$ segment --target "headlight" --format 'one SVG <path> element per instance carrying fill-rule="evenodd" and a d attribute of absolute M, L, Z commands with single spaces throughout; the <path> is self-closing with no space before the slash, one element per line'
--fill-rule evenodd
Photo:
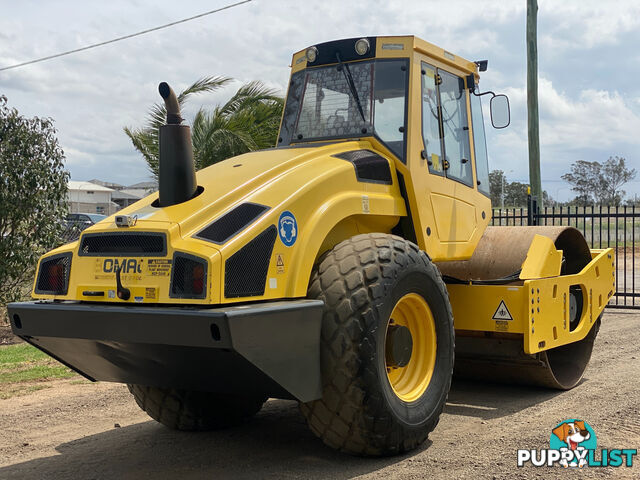
<path fill-rule="evenodd" d="M 368 40 L 366 38 L 362 38 L 358 40 L 357 40 L 355 44 L 355 50 L 358 55 L 364 55 L 368 52 L 370 48 L 370 44 Z"/>
<path fill-rule="evenodd" d="M 318 50 L 317 48 L 312 46 L 313 47 L 309 47 L 306 51 L 306 55 L 307 61 L 311 63 L 315 62 L 317 58 Z"/>

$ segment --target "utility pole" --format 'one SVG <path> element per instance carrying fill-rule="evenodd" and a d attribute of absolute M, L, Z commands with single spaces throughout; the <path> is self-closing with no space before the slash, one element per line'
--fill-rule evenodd
<path fill-rule="evenodd" d="M 527 13 L 526 34 L 527 56 L 527 94 L 528 128 L 529 170 L 529 178 L 532 191 L 532 195 L 537 201 L 538 208 L 542 208 L 542 194 L 540 168 L 539 120 L 538 109 L 537 36 L 537 0 L 527 0 Z"/>

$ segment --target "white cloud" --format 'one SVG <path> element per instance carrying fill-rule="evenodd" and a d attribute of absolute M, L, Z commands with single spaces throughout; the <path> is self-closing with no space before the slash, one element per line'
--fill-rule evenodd
<path fill-rule="evenodd" d="M 552 82 L 545 78 L 539 78 L 539 87 L 540 142 L 542 146 L 564 146 L 569 149 L 576 148 L 599 148 L 613 147 L 622 142 L 640 146 L 640 111 L 634 99 L 625 100 L 619 92 L 589 89 L 579 92 L 575 99 L 563 91 L 556 90 Z M 526 88 L 509 88 L 504 91 L 510 98 L 514 120 L 514 127 L 520 134 L 505 136 L 503 141 L 508 142 L 515 141 L 516 136 L 520 141 L 526 141 Z"/>
<path fill-rule="evenodd" d="M 547 32 L 541 35 L 542 40 L 548 47 L 556 49 L 578 49 L 591 48 L 598 45 L 615 45 L 619 43 L 621 34 L 636 31 L 640 26 L 640 4 L 635 0 L 617 0 L 604 2 L 599 0 L 572 1 L 542 0 L 539 3 L 539 25 L 543 27 L 547 26 Z"/>
<path fill-rule="evenodd" d="M 157 82 L 167 81 L 178 91 L 204 75 L 227 75 L 238 81 L 224 90 L 194 98 L 186 113 L 194 111 L 200 104 L 211 105 L 226 101 L 241 83 L 261 78 L 268 86 L 284 91 L 288 80 L 288 66 L 293 52 L 315 43 L 359 35 L 414 34 L 470 59 L 490 58 L 489 70 L 482 78 L 482 89 L 503 90 L 512 100 L 513 125 L 508 130 L 488 132 L 489 150 L 495 167 L 514 171 L 514 180 L 527 178 L 526 96 L 524 71 L 526 58 L 524 48 L 525 2 L 429 1 L 396 2 L 327 0 L 315 2 L 255 0 L 251 3 L 198 20 L 130 40 L 0 74 L 0 94 L 8 95 L 10 104 L 26 115 L 53 116 L 74 179 L 100 178 L 129 184 L 149 177 L 146 166 L 121 130 L 124 125 L 140 126 L 150 105 L 159 101 Z M 620 86 L 620 78 L 639 78 L 639 63 L 630 60 L 624 68 L 606 69 L 611 60 L 622 55 L 613 47 L 609 58 L 600 58 L 597 70 L 587 61 L 578 63 L 566 79 L 546 70 L 550 57 L 562 61 L 593 48 L 616 44 L 640 28 L 640 7 L 635 0 L 611 2 L 539 0 L 541 141 L 543 153 L 543 168 L 553 168 L 545 158 L 575 159 L 576 150 L 590 149 L 599 156 L 605 147 L 613 154 L 622 149 L 629 158 L 640 157 L 638 112 L 640 108 L 640 91 L 633 81 L 626 89 Z M 0 67 L 100 41 L 194 15 L 225 4 L 225 0 L 184 2 L 115 0 L 87 5 L 83 0 L 70 0 L 60 3 L 26 0 L 6 6 L 0 21 Z M 575 90 L 575 79 L 604 79 L 598 88 Z"/>

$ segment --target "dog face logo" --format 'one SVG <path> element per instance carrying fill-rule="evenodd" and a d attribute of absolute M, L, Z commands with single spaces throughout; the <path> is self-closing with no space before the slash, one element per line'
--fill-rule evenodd
<path fill-rule="evenodd" d="M 552 433 L 556 435 L 560 440 L 566 443 L 571 450 L 576 450 L 579 444 L 590 438 L 590 434 L 585 427 L 584 421 L 577 421 L 573 422 L 568 422 L 560 424 L 560 425 L 552 430 Z"/>
<path fill-rule="evenodd" d="M 278 228 L 278 232 L 281 240 L 284 245 L 288 247 L 292 246 L 295 242 L 297 238 L 298 232 L 298 228 L 296 220 L 293 214 L 289 211 L 285 211 L 279 216 Z"/>
<path fill-rule="evenodd" d="M 587 423 L 581 420 L 573 419 L 559 423 L 552 431 L 550 439 L 550 448 L 558 450 L 562 453 L 570 450 L 580 460 L 574 460 L 570 462 L 563 460 L 559 463 L 565 467 L 583 467 L 588 463 L 584 454 L 586 450 L 592 450 L 596 448 L 596 440 L 595 433 Z"/>

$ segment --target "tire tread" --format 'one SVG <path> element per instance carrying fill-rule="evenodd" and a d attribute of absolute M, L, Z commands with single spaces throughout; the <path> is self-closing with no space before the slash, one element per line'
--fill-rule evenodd
<path fill-rule="evenodd" d="M 172 429 L 187 431 L 203 431 L 229 427 L 241 423 L 258 412 L 267 398 L 262 397 L 243 397 L 213 393 L 146 386 L 129 384 L 128 387 L 139 407 L 155 420 Z"/>
<path fill-rule="evenodd" d="M 434 281 L 439 292 L 446 300 L 452 342 L 454 337 L 452 313 L 447 290 L 439 271 L 426 254 L 414 244 L 396 236 L 375 233 L 356 236 L 341 243 L 322 256 L 310 280 L 309 296 L 325 301 L 321 338 L 322 346 L 323 398 L 300 406 L 312 430 L 330 447 L 353 454 L 366 455 L 385 455 L 401 453 L 414 448 L 424 441 L 437 424 L 446 400 L 446 394 L 428 423 L 419 429 L 406 428 L 394 420 L 385 407 L 385 400 L 381 393 L 371 394 L 376 390 L 366 387 L 380 381 L 374 368 L 376 324 L 376 316 L 372 310 L 382 304 L 399 272 L 411 265 L 421 266 Z M 453 347 L 452 343 L 449 384 L 453 369 Z"/>

